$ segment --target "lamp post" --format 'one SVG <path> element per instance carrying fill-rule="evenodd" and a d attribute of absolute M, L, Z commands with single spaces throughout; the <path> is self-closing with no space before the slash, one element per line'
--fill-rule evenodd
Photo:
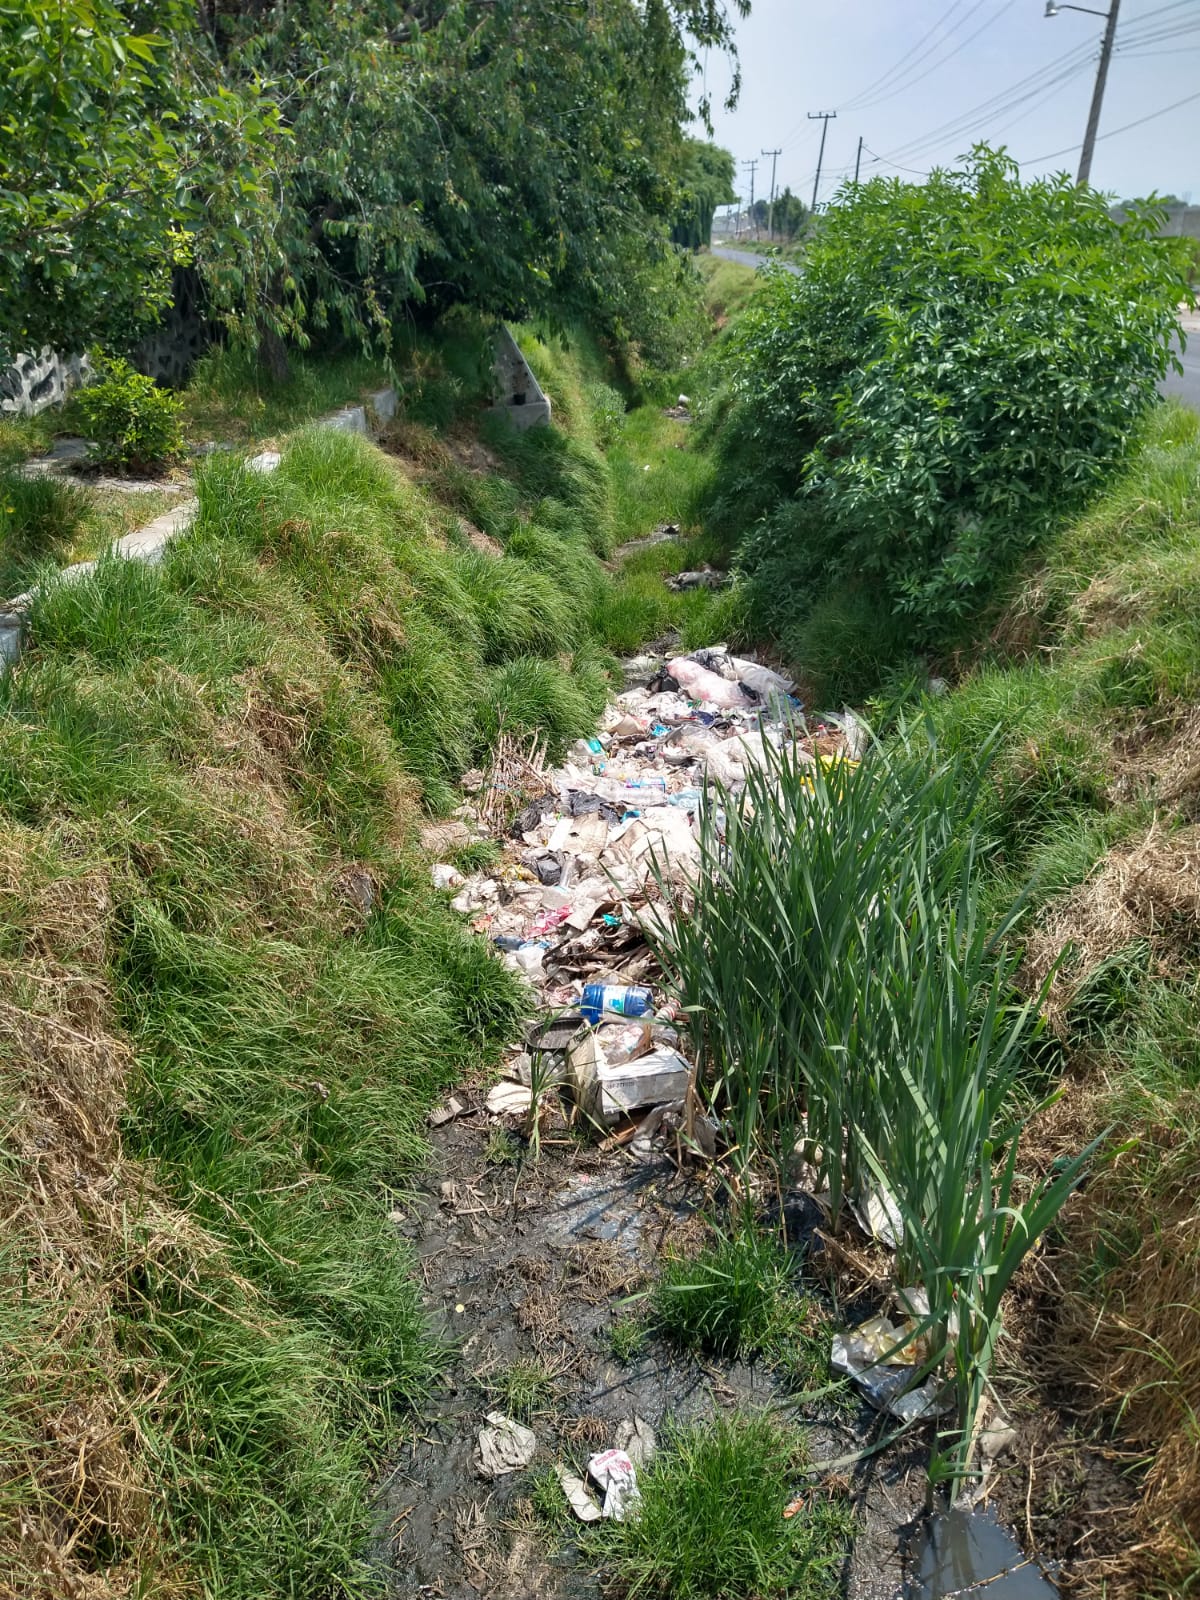
<path fill-rule="evenodd" d="M 1108 70 L 1114 43 L 1120 0 L 1113 0 L 1110 8 L 1107 12 L 1072 4 L 1059 4 L 1054 0 L 1047 0 L 1045 18 L 1055 17 L 1061 10 L 1069 9 L 1106 18 L 1106 24 L 1096 78 L 1076 181 L 1081 186 L 1089 182 L 1094 145 L 1096 139 Z"/>

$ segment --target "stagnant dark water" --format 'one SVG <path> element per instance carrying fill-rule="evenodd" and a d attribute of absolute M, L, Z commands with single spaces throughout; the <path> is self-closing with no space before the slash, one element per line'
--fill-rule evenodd
<path fill-rule="evenodd" d="M 905 1600 L 1006 1600 L 1054 1600 L 1059 1592 L 1042 1573 L 1036 1562 L 1025 1557 L 1015 1542 L 987 1512 L 952 1511 L 930 1518 L 914 1535 L 906 1554 Z"/>

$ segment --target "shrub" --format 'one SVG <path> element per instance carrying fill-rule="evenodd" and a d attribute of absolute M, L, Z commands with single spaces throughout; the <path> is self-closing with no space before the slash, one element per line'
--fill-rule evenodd
<path fill-rule="evenodd" d="M 79 405 L 92 438 L 93 456 L 101 464 L 112 468 L 152 471 L 170 463 L 182 453 L 183 441 L 181 423 L 182 401 L 119 358 L 106 361 L 103 378 L 80 392 Z"/>
<path fill-rule="evenodd" d="M 1171 242 L 1157 238 L 1158 212 L 1142 206 L 1115 223 L 1102 196 L 1058 176 L 1022 185 L 1013 163 L 981 146 L 961 171 L 936 171 L 922 187 L 883 177 L 856 187 L 826 214 L 801 277 L 768 269 L 767 282 L 747 312 L 735 349 L 734 406 L 723 437 L 714 520 L 734 529 L 759 518 L 740 559 L 751 574 L 786 563 L 788 615 L 799 621 L 830 587 L 850 579 L 874 592 L 891 613 L 903 616 L 916 645 L 946 643 L 1062 514 L 1076 509 L 1121 457 L 1140 413 L 1153 403 L 1185 290 Z"/>

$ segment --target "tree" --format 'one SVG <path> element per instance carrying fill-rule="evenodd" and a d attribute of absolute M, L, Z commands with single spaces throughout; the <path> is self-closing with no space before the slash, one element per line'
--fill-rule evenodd
<path fill-rule="evenodd" d="M 284 200 L 271 271 L 260 270 L 255 316 L 274 335 L 302 340 L 327 326 L 368 346 L 386 349 L 396 316 L 437 312 L 458 301 L 514 319 L 538 312 L 612 319 L 635 310 L 628 295 L 631 261 L 662 254 L 677 181 L 686 168 L 687 64 L 699 47 L 731 45 L 731 24 L 720 0 L 567 0 L 551 9 L 539 0 L 435 0 L 405 8 L 391 0 L 360 0 L 351 7 L 306 0 L 267 9 L 254 0 L 223 0 L 207 12 L 210 36 L 226 71 L 247 82 L 273 81 L 292 150 L 281 176 Z M 232 308 L 246 289 L 236 280 L 225 286 L 220 259 L 208 266 L 218 300 Z"/>
<path fill-rule="evenodd" d="M 731 152 L 710 143 L 690 139 L 685 141 L 679 183 L 679 193 L 671 233 L 672 242 L 687 248 L 698 249 L 710 242 L 715 211 L 718 206 L 736 203 L 737 196 L 734 190 L 735 163 Z"/>
<path fill-rule="evenodd" d="M 782 239 L 789 241 L 794 240 L 803 230 L 808 214 L 807 208 L 799 198 L 793 194 L 788 186 L 776 197 L 774 215 L 775 230 Z"/>
<path fill-rule="evenodd" d="M 136 6 L 111 0 L 0 0 L 0 359 L 46 344 L 76 350 L 93 341 L 127 342 L 169 299 L 172 266 L 189 258 L 198 228 L 214 233 L 228 226 L 223 246 L 236 249 L 241 232 L 236 216 L 261 218 L 267 201 L 266 174 L 278 141 L 278 113 L 251 89 L 235 93 L 205 77 L 191 48 L 195 35 L 190 10 L 178 0 L 145 0 Z"/>
<path fill-rule="evenodd" d="M 1059 175 L 1025 184 L 1009 159 L 980 145 L 960 171 L 936 171 L 923 186 L 880 177 L 843 191 L 808 248 L 803 276 L 775 272 L 746 313 L 736 359 L 735 406 L 722 436 L 721 514 L 738 529 L 759 520 L 742 547 L 742 559 L 777 630 L 794 632 L 822 594 L 859 595 L 871 616 L 897 622 L 912 643 L 938 647 L 953 639 L 1036 542 L 1104 482 L 1172 359 L 1178 303 L 1187 293 L 1176 240 L 1159 237 L 1162 211 L 1136 206 L 1122 223 L 1111 218 L 1104 197 Z"/>

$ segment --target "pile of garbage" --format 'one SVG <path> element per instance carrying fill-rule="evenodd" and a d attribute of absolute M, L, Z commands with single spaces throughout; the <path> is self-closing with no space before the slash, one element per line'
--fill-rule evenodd
<path fill-rule="evenodd" d="M 805 724 L 792 679 L 719 646 L 672 658 L 644 655 L 626 663 L 626 688 L 607 708 L 594 738 L 577 741 L 564 765 L 549 770 L 538 754 L 503 739 L 490 772 L 468 774 L 463 784 L 470 796 L 453 822 L 426 829 L 425 844 L 435 850 L 490 836 L 503 844 L 500 860 L 465 877 L 444 860 L 432 866 L 433 882 L 452 894 L 451 903 L 533 987 L 541 1019 L 530 1029 L 526 1047 L 510 1062 L 510 1081 L 495 1086 L 487 1104 L 496 1115 L 527 1111 L 545 1089 L 565 1080 L 576 1104 L 595 1124 L 613 1126 L 636 1112 L 660 1111 L 633 1146 L 675 1135 L 691 1072 L 670 1003 L 655 1005 L 653 939 L 669 932 L 671 915 L 661 890 L 684 886 L 698 871 L 700 819 L 707 805 L 720 805 L 744 786 L 748 769 L 766 762 L 768 749 L 795 748 L 801 759 L 861 754 L 862 728 L 848 712 Z"/>

